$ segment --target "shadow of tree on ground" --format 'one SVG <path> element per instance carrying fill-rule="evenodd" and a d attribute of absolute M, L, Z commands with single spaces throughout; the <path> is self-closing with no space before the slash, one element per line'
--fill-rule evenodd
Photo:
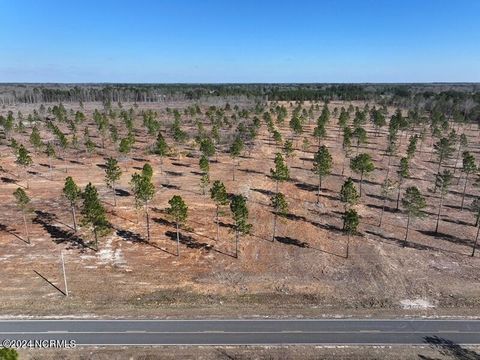
<path fill-rule="evenodd" d="M 441 355 L 450 357 L 454 359 L 469 360 L 480 360 L 480 354 L 470 349 L 464 347 L 450 340 L 437 336 L 424 336 L 424 342 L 429 345 L 434 349 L 438 350 Z M 429 359 L 426 357 L 421 357 L 424 359 Z"/>

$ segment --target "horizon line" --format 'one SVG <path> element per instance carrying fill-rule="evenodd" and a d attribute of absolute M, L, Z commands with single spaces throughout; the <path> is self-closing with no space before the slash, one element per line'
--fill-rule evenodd
<path fill-rule="evenodd" d="M 426 85 L 480 85 L 480 81 L 446 81 L 402 82 L 351 82 L 102 82 L 57 82 L 53 81 L 41 82 L 4 82 L 0 81 L 0 86 L 5 85 L 34 85 L 38 84 L 47 85 L 278 85 L 276 84 L 283 85 Z"/>

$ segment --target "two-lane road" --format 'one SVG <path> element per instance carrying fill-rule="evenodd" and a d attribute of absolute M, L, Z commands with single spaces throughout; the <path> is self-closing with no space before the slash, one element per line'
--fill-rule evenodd
<path fill-rule="evenodd" d="M 480 320 L 413 320 L 349 319 L 321 320 L 310 319 L 300 320 L 260 320 L 8 320 L 0 321 L 0 344 L 3 339 L 15 340 L 20 339 L 27 340 L 75 340 L 78 345 L 268 345 L 291 344 L 347 345 L 366 345 L 425 344 L 430 338 L 438 338 L 460 344 L 480 345 Z"/>

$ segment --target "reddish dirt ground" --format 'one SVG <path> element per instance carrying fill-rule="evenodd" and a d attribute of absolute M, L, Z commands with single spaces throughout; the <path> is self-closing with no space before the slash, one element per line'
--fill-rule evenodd
<path fill-rule="evenodd" d="M 163 317 L 286 315 L 310 316 L 359 315 L 477 315 L 480 304 L 480 256 L 469 257 L 475 233 L 473 214 L 468 210 L 458 210 L 464 179 L 453 186 L 445 199 L 439 234 L 433 235 L 439 197 L 431 191 L 436 165 L 429 136 L 412 162 L 412 175 L 401 188 L 416 185 L 428 199 L 427 217 L 412 224 L 408 246 L 402 247 L 406 221 L 405 213 L 395 211 L 394 192 L 381 229 L 378 224 L 382 202 L 380 192 L 387 165 L 385 128 L 377 138 L 371 125 L 367 124 L 368 142 L 358 151 L 372 154 L 377 169 L 365 180 L 362 200 L 356 208 L 361 216 L 360 235 L 352 237 L 349 259 L 345 258 L 346 238 L 341 231 L 343 206 L 337 196 L 346 176 L 352 175 L 347 165 L 345 176 L 341 176 L 344 157 L 336 118 L 331 118 L 325 143 L 334 157 L 333 173 L 324 180 L 320 203 L 316 205 L 317 178 L 311 171 L 316 142 L 313 137 L 314 121 L 305 126 L 304 134 L 296 141 L 295 157 L 288 159 L 292 180 L 280 185 L 280 190 L 288 197 L 290 216 L 279 223 L 276 241 L 271 242 L 272 218 L 269 196 L 275 187 L 268 174 L 278 147 L 270 140 L 263 122 L 253 150 L 240 158 L 236 171 L 236 181 L 232 181 L 232 159 L 224 152 L 218 155 L 218 162 L 212 160 L 210 179 L 223 181 L 229 193 L 241 193 L 247 196 L 253 233 L 241 238 L 239 259 L 234 258 L 234 235 L 228 225 L 232 223 L 228 208 L 222 218 L 220 241 L 215 240 L 215 205 L 200 193 L 198 155 L 192 141 L 177 148 L 177 155 L 165 159 L 161 171 L 159 158 L 149 153 L 147 147 L 155 142 L 155 137 L 148 136 L 138 116 L 136 122 L 138 131 L 137 142 L 131 154 L 120 162 L 124 172 L 118 186 L 123 196 L 117 196 L 117 206 L 113 208 L 111 192 L 104 183 L 103 158 L 114 153 L 111 142 L 91 156 L 83 151 L 68 150 L 64 161 L 54 160 L 53 172 L 49 172 L 48 160 L 44 154 L 34 154 L 28 141 L 30 130 L 13 136 L 31 150 L 34 163 L 29 169 L 29 194 L 34 212 L 28 215 L 31 244 L 25 243 L 21 214 L 16 208 L 12 192 L 19 186 L 27 186 L 22 172 L 14 163 L 15 157 L 4 141 L 0 146 L 2 171 L 0 191 L 0 286 L 3 290 L 0 302 L 0 315 Z M 69 206 L 61 194 L 65 176 L 71 176 L 82 188 L 90 181 L 97 187 L 106 208 L 114 231 L 100 240 L 99 252 L 88 246 L 92 235 L 82 228 L 74 237 Z M 135 210 L 129 183 L 131 175 L 148 161 L 154 169 L 153 179 L 157 192 L 151 204 L 152 240 L 146 243 L 144 214 Z M 174 227 L 164 212 L 170 198 L 176 194 L 182 195 L 189 207 L 189 218 L 183 231 L 179 257 L 175 256 Z M 54 286 L 64 289 L 59 255 L 64 251 L 70 296 L 66 299 Z M 469 149 L 479 159 L 478 128 L 464 128 L 470 142 Z M 142 104 L 139 108 L 159 111 L 161 120 L 169 123 L 164 104 Z M 87 123 L 91 134 L 96 134 L 90 113 L 101 104 L 86 104 Z M 467 188 L 467 205 L 480 193 L 470 184 Z M 312 145 L 306 155 L 299 148 L 303 137 L 308 137 Z M 290 136 L 288 118 L 280 129 L 285 139 Z M 403 133 L 399 153 L 404 154 L 408 138 Z M 395 177 L 399 157 L 393 159 L 390 174 Z M 183 126 L 193 135 L 195 127 L 192 120 Z M 348 107 L 348 103 L 332 102 L 329 107 Z M 43 129 L 41 133 L 45 141 L 52 137 Z M 184 107 L 190 104 L 180 103 L 169 107 Z M 166 142 L 174 144 L 169 134 Z M 65 105 L 76 110 L 79 106 Z"/>

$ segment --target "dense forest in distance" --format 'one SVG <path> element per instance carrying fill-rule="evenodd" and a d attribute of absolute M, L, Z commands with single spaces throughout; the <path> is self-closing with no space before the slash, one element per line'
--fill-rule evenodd
<path fill-rule="evenodd" d="M 444 103 L 445 109 L 452 108 L 464 108 L 468 114 L 471 120 L 477 120 L 480 113 L 478 106 L 480 102 L 480 84 L 474 83 L 378 84 L 32 84 L 6 84 L 0 85 L 0 104 L 58 102 L 88 102 L 95 101 L 104 102 L 108 101 L 117 102 L 157 102 L 182 99 L 191 100 L 198 100 L 214 97 L 243 97 L 260 101 L 306 101 L 310 100 L 319 101 L 339 100 L 350 101 L 356 100 L 375 101 L 381 104 L 409 107 L 423 105 L 428 108 L 428 103 Z"/>

